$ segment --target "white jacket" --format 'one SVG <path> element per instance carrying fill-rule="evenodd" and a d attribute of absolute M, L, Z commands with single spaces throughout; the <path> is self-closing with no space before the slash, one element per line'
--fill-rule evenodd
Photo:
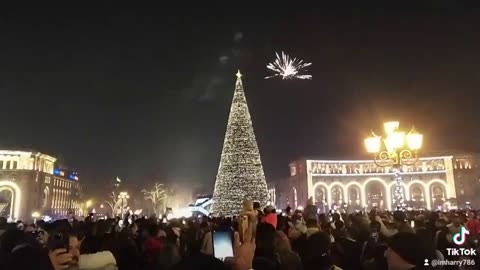
<path fill-rule="evenodd" d="M 116 261 L 113 255 L 110 251 L 102 251 L 104 252 L 99 252 L 91 254 L 84 254 L 80 255 L 79 260 L 79 270 L 94 270 L 98 269 L 105 270 L 115 270 L 117 269 L 116 265 Z"/>

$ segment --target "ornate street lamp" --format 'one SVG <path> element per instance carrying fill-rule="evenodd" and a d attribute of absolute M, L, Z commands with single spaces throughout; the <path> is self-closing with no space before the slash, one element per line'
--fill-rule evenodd
<path fill-rule="evenodd" d="M 411 131 L 407 134 L 404 132 L 398 130 L 399 126 L 399 122 L 395 121 L 384 123 L 385 136 L 382 143 L 382 137 L 377 135 L 372 132 L 372 136 L 365 139 L 364 141 L 367 152 L 374 155 L 374 160 L 376 165 L 382 167 L 393 167 L 395 176 L 396 184 L 394 192 L 394 196 L 397 208 L 405 209 L 404 192 L 404 187 L 399 168 L 403 165 L 409 166 L 415 164 L 418 160 L 418 151 L 421 149 L 423 140 L 423 135 L 419 133 L 412 127 Z"/>

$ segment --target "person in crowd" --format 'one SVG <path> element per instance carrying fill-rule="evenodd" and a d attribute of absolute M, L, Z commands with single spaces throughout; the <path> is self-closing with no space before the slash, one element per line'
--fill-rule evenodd
<path fill-rule="evenodd" d="M 261 220 L 264 216 L 265 215 L 261 209 L 261 206 L 259 202 L 253 202 L 253 210 L 257 212 L 257 214 L 256 215 L 258 220 Z"/>
<path fill-rule="evenodd" d="M 317 219 L 314 219 L 310 218 L 306 220 L 306 233 L 305 233 L 307 238 L 308 238 L 312 235 L 320 231 L 319 226 Z M 328 224 L 327 222 L 327 226 L 329 226 Z"/>
<path fill-rule="evenodd" d="M 288 238 L 284 232 L 277 230 L 274 237 L 274 251 L 277 255 L 280 265 L 280 270 L 301 270 L 302 268 L 301 260 L 298 254 L 294 252 L 291 247 L 290 242 Z"/>
<path fill-rule="evenodd" d="M 175 230 L 176 226 L 169 226 L 166 230 L 166 235 L 164 239 L 165 244 L 162 249 L 158 258 L 158 264 L 160 269 L 170 269 L 173 265 L 181 261 L 178 243 L 178 235 Z"/>
<path fill-rule="evenodd" d="M 270 224 L 275 228 L 277 228 L 277 214 L 275 208 L 271 206 L 267 206 L 264 210 L 265 215 L 261 220 L 261 222 L 269 223 Z"/>
<path fill-rule="evenodd" d="M 334 234 L 335 241 L 332 250 L 332 256 L 336 265 L 343 269 L 361 269 L 361 263 L 360 259 L 361 251 L 361 246 L 358 242 L 354 237 L 355 233 L 353 228 L 346 229 L 338 224 L 337 225 Z M 339 223 L 342 221 L 337 221 Z"/>
<path fill-rule="evenodd" d="M 150 223 L 148 230 L 148 237 L 145 242 L 143 246 L 143 250 L 148 268 L 152 269 L 156 267 L 157 260 L 160 253 L 164 244 L 161 238 L 166 236 L 165 231 L 161 230 L 158 224 L 154 223 Z"/>
<path fill-rule="evenodd" d="M 4 217 L 0 217 L 0 238 L 5 231 L 6 231 L 7 227 L 7 219 Z"/>
<path fill-rule="evenodd" d="M 480 233 L 480 219 L 479 221 L 480 215 L 480 211 L 477 215 L 474 211 L 468 211 L 468 220 L 465 225 L 471 236 L 477 238 Z"/>
<path fill-rule="evenodd" d="M 47 249 L 43 248 L 34 235 L 18 229 L 15 225 L 5 231 L 1 238 L 2 253 L 7 256 L 2 256 L 4 261 L 2 263 L 5 267 L 1 269 L 12 269 L 25 270 L 30 269 L 51 270 L 64 269 L 67 267 L 59 267 L 60 264 L 68 264 L 71 262 L 72 258 L 71 254 L 65 254 L 66 250 L 64 249 L 58 249 L 49 252 Z"/>
<path fill-rule="evenodd" d="M 385 256 L 387 260 L 389 270 L 404 270 L 423 269 L 426 261 L 428 267 L 428 262 L 432 259 L 429 256 L 428 250 L 423 244 L 420 238 L 413 233 L 405 232 L 399 232 L 394 235 L 388 240 L 388 248 L 385 252 Z M 411 248 L 414 242 L 415 248 Z"/>
<path fill-rule="evenodd" d="M 447 236 L 448 241 L 451 243 L 453 243 L 453 235 L 457 234 L 455 233 L 460 233 L 462 225 L 461 219 L 460 215 L 456 213 L 452 213 L 451 218 L 452 216 L 452 221 L 451 223 L 447 225 L 449 232 Z"/>
<path fill-rule="evenodd" d="M 259 223 L 256 229 L 255 242 L 256 246 L 255 255 L 253 261 L 253 269 L 279 269 L 280 265 L 277 255 L 274 248 L 274 239 L 276 231 L 272 225 L 268 223 Z"/>
<path fill-rule="evenodd" d="M 304 270 L 338 270 L 342 268 L 340 268 L 334 264 L 333 260 L 330 253 L 331 240 L 329 235 L 323 232 L 317 232 L 309 237 L 306 242 L 305 253 L 303 258 L 303 262 Z"/>
<path fill-rule="evenodd" d="M 54 229 L 52 224 L 44 222 L 38 225 L 37 234 L 38 240 L 40 244 L 44 247 L 46 247 L 48 242 L 49 237 L 53 230 Z"/>
<path fill-rule="evenodd" d="M 141 256 L 136 244 L 135 238 L 137 237 L 136 230 L 132 230 L 132 225 L 137 226 L 135 222 L 128 227 L 123 228 L 118 237 L 115 260 L 119 270 L 128 269 L 136 270 L 141 269 L 141 265 L 138 264 L 141 260 Z"/>
<path fill-rule="evenodd" d="M 389 229 L 387 228 L 384 223 L 382 219 L 379 215 L 375 215 L 375 221 L 377 221 L 380 225 L 380 231 L 384 236 L 389 237 L 390 237 L 399 232 L 403 232 L 414 233 L 413 229 L 407 221 L 405 212 L 401 211 L 396 211 L 393 213 L 394 227 L 395 228 Z"/>
<path fill-rule="evenodd" d="M 248 222 L 246 233 L 240 238 L 240 218 L 218 217 L 193 217 L 182 220 L 169 220 L 165 222 L 156 218 L 138 218 L 97 220 L 93 217 L 82 220 L 60 220 L 49 222 L 40 221 L 36 224 L 10 223 L 0 218 L 0 229 L 4 231 L 0 236 L 0 269 L 43 269 L 54 270 L 65 269 L 112 270 L 223 269 L 241 270 L 256 269 L 306 270 L 313 269 L 358 269 L 362 270 L 403 269 L 418 269 L 424 267 L 425 259 L 444 258 L 451 260 L 464 259 L 446 254 L 446 249 L 455 246 L 451 241 L 452 233 L 458 232 L 464 224 L 471 232 L 464 247 L 478 248 L 476 229 L 479 223 L 474 211 L 455 210 L 450 212 L 412 211 L 391 212 L 375 209 L 368 216 L 364 210 L 351 213 L 316 213 L 296 210 L 292 216 L 275 214 L 275 208 L 265 207 L 262 220 L 257 222 L 258 211 L 253 211 L 253 202 L 251 207 L 255 222 Z M 231 230 L 234 256 L 221 261 L 213 257 L 212 230 Z M 468 221 L 461 220 L 468 214 Z M 58 242 L 60 238 L 67 242 Z M 124 224 L 117 224 L 121 219 Z"/>
<path fill-rule="evenodd" d="M 309 218 L 313 218 L 314 216 L 317 220 L 318 218 L 318 208 L 313 202 L 313 197 L 310 197 L 307 202 L 307 204 L 305 208 L 303 214 L 304 212 L 304 217 Z M 318 220 L 317 221 L 318 223 Z"/>
<path fill-rule="evenodd" d="M 287 217 L 291 217 L 292 215 L 292 209 L 289 204 L 285 209 L 285 213 Z"/>

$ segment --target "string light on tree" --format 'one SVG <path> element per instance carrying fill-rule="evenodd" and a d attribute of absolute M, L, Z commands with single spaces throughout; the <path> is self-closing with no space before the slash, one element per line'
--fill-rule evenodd
<path fill-rule="evenodd" d="M 210 211 L 214 216 L 229 216 L 238 215 L 242 209 L 244 200 L 257 201 L 264 207 L 266 206 L 268 197 L 267 186 L 259 151 L 255 137 L 251 119 L 246 100 L 241 78 L 242 76 L 238 70 L 234 94 L 229 116 L 219 167 L 217 175 L 213 197 L 213 202 Z"/>

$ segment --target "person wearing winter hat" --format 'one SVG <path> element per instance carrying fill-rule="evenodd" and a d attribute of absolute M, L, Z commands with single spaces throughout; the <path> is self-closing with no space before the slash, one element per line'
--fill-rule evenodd
<path fill-rule="evenodd" d="M 389 270 L 403 270 L 422 269 L 429 258 L 429 253 L 427 249 L 424 245 L 420 238 L 414 233 L 402 232 L 398 232 L 389 239 L 388 244 L 388 248 L 385 252 L 385 256 L 387 260 Z"/>

